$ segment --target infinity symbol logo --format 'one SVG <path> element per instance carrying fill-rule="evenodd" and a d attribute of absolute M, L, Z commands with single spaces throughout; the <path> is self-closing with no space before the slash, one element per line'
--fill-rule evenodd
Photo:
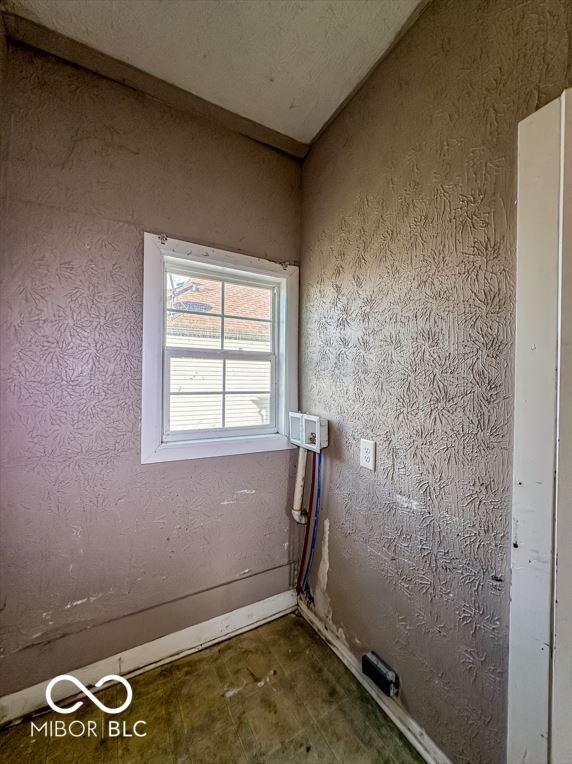
<path fill-rule="evenodd" d="M 121 683 L 125 688 L 127 692 L 127 697 L 123 704 L 114 709 L 106 706 L 80 681 L 72 675 L 59 675 L 51 680 L 47 686 L 46 691 L 46 699 L 49 706 L 55 711 L 62 714 L 69 714 L 74 712 L 83 705 L 83 701 L 79 700 L 71 706 L 66 708 L 59 707 L 52 698 L 52 691 L 55 685 L 63 681 L 71 682 L 102 711 L 109 714 L 118 714 L 125 710 L 130 704 L 132 700 L 132 689 L 128 681 L 122 677 L 117 675 L 107 675 L 98 680 L 95 684 L 96 689 L 100 687 L 108 682 L 113 681 Z"/>

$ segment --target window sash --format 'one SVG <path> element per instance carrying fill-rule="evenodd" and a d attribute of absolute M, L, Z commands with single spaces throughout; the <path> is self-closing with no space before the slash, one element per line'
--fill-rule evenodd
<path fill-rule="evenodd" d="M 179 267 L 174 267 L 165 262 L 163 281 L 163 332 L 162 441 L 166 443 L 181 441 L 234 438 L 242 436 L 278 433 L 277 413 L 279 372 L 277 350 L 279 346 L 280 312 L 279 288 L 265 279 L 257 279 L 250 276 L 243 279 L 239 277 L 209 274 L 200 269 Z M 270 420 L 268 424 L 236 427 L 207 428 L 170 431 L 170 369 L 171 361 L 173 357 L 205 359 L 218 359 L 223 361 L 222 390 L 210 393 L 222 396 L 222 420 L 224 424 L 226 410 L 227 396 L 249 394 L 248 390 L 232 392 L 226 392 L 226 360 L 269 361 L 271 366 L 271 380 L 269 393 L 270 405 Z M 222 283 L 221 311 L 216 313 L 171 308 L 167 306 L 167 273 L 176 273 L 189 277 L 205 278 Z M 166 347 L 168 312 L 221 318 L 221 348 Z M 271 293 L 271 319 L 262 319 L 225 313 L 224 296 L 224 287 L 226 283 L 270 289 Z M 259 322 L 271 325 L 271 351 L 264 351 L 223 349 L 224 339 L 225 319 L 235 319 Z M 184 395 L 201 395 L 196 392 Z M 204 391 L 205 396 L 211 391 Z"/>
<path fill-rule="evenodd" d="M 269 434 L 278 432 L 277 423 L 277 363 L 275 354 L 249 351 L 198 350 L 188 350 L 184 348 L 164 348 L 163 379 L 163 442 L 171 442 L 181 440 L 187 440 L 229 437 L 238 437 L 242 435 Z M 223 360 L 222 389 L 217 391 L 191 392 L 181 393 L 181 395 L 193 396 L 210 394 L 222 396 L 223 416 L 224 421 L 226 401 L 226 396 L 241 395 L 252 393 L 268 394 L 270 399 L 270 420 L 268 424 L 237 427 L 208 428 L 170 431 L 170 362 L 173 357 L 186 358 L 209 359 Z M 266 361 L 270 363 L 271 375 L 269 391 L 244 390 L 226 391 L 226 370 L 224 362 L 228 360 Z"/>

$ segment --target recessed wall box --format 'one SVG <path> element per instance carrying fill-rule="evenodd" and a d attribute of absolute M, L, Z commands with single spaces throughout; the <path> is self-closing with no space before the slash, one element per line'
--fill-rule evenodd
<path fill-rule="evenodd" d="M 303 414 L 303 428 L 302 430 L 303 440 L 302 444 L 304 448 L 317 452 L 328 445 L 328 421 L 318 416 Z"/>
<path fill-rule="evenodd" d="M 328 445 L 328 420 L 322 418 L 318 416 L 296 412 L 289 412 L 289 428 L 290 432 L 289 436 L 290 442 L 303 448 L 317 452 Z"/>
<path fill-rule="evenodd" d="M 289 438 L 292 443 L 299 446 L 302 445 L 303 418 L 303 414 L 296 412 L 289 412 Z"/>

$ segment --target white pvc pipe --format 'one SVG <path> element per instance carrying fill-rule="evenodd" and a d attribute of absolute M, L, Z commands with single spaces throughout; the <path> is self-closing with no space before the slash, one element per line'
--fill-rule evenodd
<path fill-rule="evenodd" d="M 301 515 L 305 477 L 307 457 L 307 451 L 305 448 L 299 447 L 297 471 L 296 478 L 292 511 L 294 518 L 297 522 L 303 522 Z"/>

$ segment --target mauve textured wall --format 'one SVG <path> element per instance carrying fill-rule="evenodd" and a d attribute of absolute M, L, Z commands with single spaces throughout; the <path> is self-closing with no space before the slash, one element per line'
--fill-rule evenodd
<path fill-rule="evenodd" d="M 502 762 L 505 747 L 514 316 L 517 122 L 559 94 L 569 82 L 570 0 L 435 0 L 313 148 L 303 168 L 302 337 L 302 406 L 331 420 L 330 445 L 325 453 L 326 492 L 318 558 L 312 579 L 315 608 L 357 655 L 373 648 L 400 672 L 403 704 L 454 762 Z M 359 437 L 373 438 L 378 442 L 377 472 L 359 469 Z"/>
<path fill-rule="evenodd" d="M 139 458 L 142 320 L 143 230 L 280 260 L 297 261 L 299 246 L 300 164 L 248 139 L 202 123 L 135 92 L 43 54 L 11 46 L 4 111 L 8 144 L 2 234 L 3 280 L 2 309 L 2 629 L 1 694 L 285 590 L 289 587 L 295 540 L 288 508 L 293 451 L 141 466 Z"/>

